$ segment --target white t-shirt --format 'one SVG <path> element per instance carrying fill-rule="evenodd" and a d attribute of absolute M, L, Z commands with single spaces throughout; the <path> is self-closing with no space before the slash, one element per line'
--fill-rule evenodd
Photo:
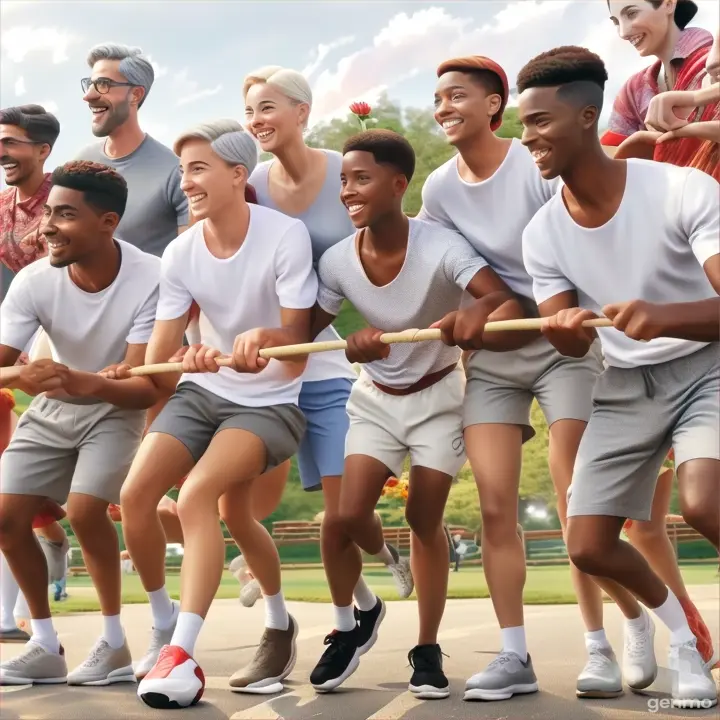
<path fill-rule="evenodd" d="M 281 309 L 305 309 L 313 307 L 317 293 L 317 278 L 313 267 L 311 241 L 307 230 L 302 222 L 265 207 L 251 204 L 249 228 L 244 242 L 232 257 L 220 260 L 209 252 L 203 234 L 204 221 L 197 223 L 171 242 L 163 254 L 157 320 L 172 320 L 186 314 L 194 298 L 209 322 L 201 324 L 201 341 L 228 354 L 232 352 L 236 335 L 257 328 L 281 328 Z M 258 374 L 245 374 L 223 367 L 218 373 L 184 374 L 179 382 L 193 382 L 223 398 L 240 405 L 253 407 L 297 403 L 302 379 L 291 377 L 281 361 L 273 360 Z"/>
<path fill-rule="evenodd" d="M 627 161 L 627 180 L 623 198 L 616 214 L 602 227 L 591 229 L 581 227 L 570 217 L 560 192 L 538 212 L 525 230 L 523 244 L 525 265 L 533 279 L 534 297 L 539 304 L 567 290 L 577 290 L 579 306 L 600 314 L 605 305 L 638 299 L 654 303 L 677 303 L 698 301 L 718 297 L 702 268 L 708 258 L 720 253 L 720 184 L 710 176 L 696 169 L 636 159 Z M 707 344 L 673 338 L 660 338 L 644 343 L 633 340 L 614 328 L 598 328 L 605 357 L 608 365 L 627 368 L 660 363 L 693 353 Z"/>
<path fill-rule="evenodd" d="M 317 303 L 326 311 L 337 316 L 346 297 L 370 325 L 386 332 L 396 332 L 411 328 L 426 328 L 458 308 L 463 291 L 478 271 L 488 265 L 462 236 L 437 225 L 410 219 L 406 257 L 398 276 L 380 288 L 369 280 L 358 254 L 355 233 L 327 250 L 321 258 L 318 269 L 320 284 Z M 387 386 L 401 388 L 409 387 L 424 377 L 458 362 L 461 354 L 460 348 L 447 346 L 440 341 L 392 344 L 388 358 L 365 364 L 364 368 L 372 379 Z"/>
<path fill-rule="evenodd" d="M 68 268 L 53 268 L 47 257 L 28 265 L 16 275 L 0 308 L 0 343 L 22 351 L 39 328 L 46 332 L 51 342 L 54 360 L 74 369 L 96 372 L 125 359 L 128 344 L 146 344 L 151 336 L 155 318 L 160 274 L 160 259 L 120 240 L 116 240 L 121 252 L 120 270 L 112 284 L 103 290 L 93 293 L 83 291 L 71 280 Z"/>
<path fill-rule="evenodd" d="M 462 234 L 514 292 L 532 299 L 532 282 L 522 262 L 522 232 L 535 213 L 555 194 L 560 180 L 547 181 L 542 178 L 530 153 L 518 139 L 513 139 L 504 161 L 491 177 L 481 182 L 469 183 L 461 178 L 457 168 L 458 156 L 453 157 L 429 175 L 422 190 L 423 205 L 417 219 L 441 224 Z"/>

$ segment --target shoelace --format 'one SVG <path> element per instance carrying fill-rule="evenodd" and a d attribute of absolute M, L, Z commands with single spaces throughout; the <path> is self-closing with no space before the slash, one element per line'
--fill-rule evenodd
<path fill-rule="evenodd" d="M 516 657 L 508 653 L 503 652 L 494 658 L 488 665 L 486 669 L 487 670 L 501 666 L 511 662 L 514 658 Z"/>
<path fill-rule="evenodd" d="M 586 670 L 591 671 L 601 671 L 606 669 L 611 660 L 597 648 L 590 649 L 588 661 L 586 665 Z"/>
<path fill-rule="evenodd" d="M 646 633 L 640 634 L 636 634 L 632 633 L 627 636 L 625 645 L 628 656 L 632 659 L 637 659 L 643 656 L 647 652 L 648 636 Z"/>
<path fill-rule="evenodd" d="M 322 657 L 320 662 L 324 664 L 332 662 L 340 655 L 352 647 L 349 638 L 345 637 L 345 633 L 333 632 L 325 637 L 324 642 L 327 648 Z"/>
<path fill-rule="evenodd" d="M 87 668 L 96 666 L 100 661 L 104 647 L 107 643 L 102 639 L 100 639 L 94 645 L 87 659 L 82 663 L 82 667 Z"/>
<path fill-rule="evenodd" d="M 442 667 L 442 657 L 450 657 L 441 651 L 438 653 L 437 649 L 427 650 L 421 650 L 413 649 L 408 654 L 408 663 L 411 668 L 420 672 L 434 670 Z"/>
<path fill-rule="evenodd" d="M 8 669 L 13 669 L 21 667 L 30 662 L 38 653 L 41 649 L 39 645 L 35 645 L 26 652 L 1 664 Z"/>

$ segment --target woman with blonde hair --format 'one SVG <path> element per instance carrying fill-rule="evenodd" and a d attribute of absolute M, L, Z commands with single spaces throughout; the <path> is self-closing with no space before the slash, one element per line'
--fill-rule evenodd
<path fill-rule="evenodd" d="M 273 155 L 273 159 L 259 164 L 249 178 L 260 204 L 301 220 L 308 229 L 312 242 L 315 266 L 325 251 L 355 231 L 346 209 L 340 200 L 342 156 L 337 152 L 307 147 L 304 137 L 312 104 L 312 93 L 306 78 L 297 71 L 269 65 L 250 73 L 245 79 L 243 87 L 247 129 L 257 140 L 262 150 Z M 345 407 L 356 373 L 342 351 L 310 355 L 304 373 L 299 405 L 307 420 L 307 429 L 298 452 L 298 462 L 302 485 L 306 491 L 322 490 L 325 504 L 321 534 L 321 545 L 324 563 L 336 561 L 325 552 L 334 532 L 338 532 L 341 478 L 343 470 L 345 437 L 350 426 Z M 361 575 L 354 592 L 355 606 L 335 609 L 337 631 L 349 631 L 358 625 L 363 651 L 369 650 L 377 638 L 377 630 L 385 614 L 384 604 L 369 588 Z M 386 545 L 377 557 L 391 570 L 402 598 L 409 596 L 413 588 L 409 564 L 395 549 Z M 327 328 L 316 340 L 330 340 L 340 338 L 333 328 Z M 254 484 L 253 495 L 265 493 L 264 477 Z M 359 555 L 361 551 L 354 545 L 352 550 Z"/>

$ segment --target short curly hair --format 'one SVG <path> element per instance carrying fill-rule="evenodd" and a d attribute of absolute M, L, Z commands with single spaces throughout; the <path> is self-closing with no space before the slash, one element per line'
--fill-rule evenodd
<path fill-rule="evenodd" d="M 73 161 L 56 168 L 51 177 L 51 186 L 58 186 L 82 192 L 85 201 L 96 209 L 103 213 L 112 211 L 122 217 L 126 209 L 128 192 L 127 184 L 124 178 L 116 171 L 110 167 L 103 164 L 87 161 Z"/>
<path fill-rule="evenodd" d="M 343 149 L 343 155 L 353 151 L 367 152 L 373 155 L 376 163 L 391 165 L 407 178 L 410 183 L 415 169 L 415 154 L 411 145 L 405 137 L 393 131 L 385 129 L 371 129 L 352 136 L 345 142 Z"/>
<path fill-rule="evenodd" d="M 516 84 L 518 93 L 523 93 L 526 89 L 538 87 L 558 87 L 561 95 L 566 99 L 570 99 L 583 104 L 596 106 L 599 113 L 602 109 L 604 90 L 608 75 L 604 62 L 598 55 L 585 48 L 576 46 L 563 46 L 543 53 L 530 60 L 519 72 Z"/>

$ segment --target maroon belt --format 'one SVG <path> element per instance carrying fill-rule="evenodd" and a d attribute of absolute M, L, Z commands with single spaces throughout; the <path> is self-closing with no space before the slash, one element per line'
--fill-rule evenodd
<path fill-rule="evenodd" d="M 430 387 L 449 375 L 452 371 L 456 369 L 457 365 L 456 363 L 445 368 L 425 376 L 409 387 L 401 388 L 389 387 L 373 381 L 374 385 L 383 392 L 390 395 L 401 396 L 409 395 L 421 391 Z"/>

